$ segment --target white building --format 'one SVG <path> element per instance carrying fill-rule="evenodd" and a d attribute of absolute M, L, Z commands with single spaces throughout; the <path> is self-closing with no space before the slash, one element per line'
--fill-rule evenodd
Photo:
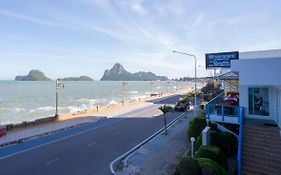
<path fill-rule="evenodd" d="M 281 49 L 276 50 L 257 51 L 245 52 L 239 52 L 239 60 L 231 60 L 231 71 L 239 71 L 239 80 L 240 106 L 244 107 L 244 118 L 252 118 L 268 120 L 273 121 L 281 127 Z"/>

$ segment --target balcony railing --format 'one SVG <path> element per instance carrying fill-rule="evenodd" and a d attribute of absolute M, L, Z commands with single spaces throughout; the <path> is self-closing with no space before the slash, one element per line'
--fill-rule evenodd
<path fill-rule="evenodd" d="M 237 170 L 238 168 L 237 174 L 239 175 L 241 174 L 242 154 L 242 146 L 243 126 L 243 107 L 239 106 L 235 106 L 218 104 L 208 104 L 206 107 L 206 119 L 207 117 L 210 121 L 226 123 L 239 124 L 239 130 L 238 145 L 237 164 Z"/>
<path fill-rule="evenodd" d="M 240 106 L 227 105 L 217 104 L 208 104 L 206 107 L 206 118 L 212 121 L 219 122 L 227 123 L 238 124 L 240 123 L 240 117 L 238 116 L 242 115 L 241 112 L 244 109 Z"/>

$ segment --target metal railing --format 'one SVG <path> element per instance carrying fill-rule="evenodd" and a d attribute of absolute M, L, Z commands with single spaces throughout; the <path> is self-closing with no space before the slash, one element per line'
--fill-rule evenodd
<path fill-rule="evenodd" d="M 240 124 L 239 129 L 238 145 L 238 148 L 237 163 L 237 174 L 240 175 L 241 173 L 242 157 L 242 144 L 243 128 L 243 108 L 240 108 L 242 109 L 238 112 L 240 112 L 239 117 Z"/>
<path fill-rule="evenodd" d="M 238 144 L 237 163 L 237 174 L 239 175 L 241 174 L 242 156 L 242 148 L 243 124 L 243 117 L 244 111 L 243 107 L 239 106 L 235 106 L 218 104 L 208 104 L 206 107 L 206 118 L 210 119 L 210 117 L 213 113 L 214 114 L 217 116 L 221 116 L 221 121 L 225 121 L 225 116 L 230 117 L 237 117 L 238 119 L 239 129 Z"/>
<path fill-rule="evenodd" d="M 222 101 L 222 100 L 224 96 L 224 91 L 222 92 L 211 100 L 207 102 L 209 103 L 207 104 L 216 104 Z"/>
<path fill-rule="evenodd" d="M 225 121 L 225 117 L 237 117 L 238 119 L 238 125 L 240 122 L 240 118 L 241 110 L 243 110 L 244 109 L 240 106 L 227 105 L 219 104 L 208 104 L 206 107 L 206 118 L 209 119 L 212 114 L 214 115 L 221 116 L 221 121 Z"/>
<path fill-rule="evenodd" d="M 133 153 L 142 146 L 151 140 L 164 131 L 165 127 L 163 127 L 160 129 L 152 135 L 144 140 L 140 143 L 128 151 L 111 162 L 109 166 L 110 168 L 111 174 L 115 174 L 116 172 L 117 164 L 121 163 L 124 159 Z M 176 118 L 170 122 L 167 126 L 169 128 L 182 118 L 184 115 L 185 117 L 185 113 L 182 113 Z"/>

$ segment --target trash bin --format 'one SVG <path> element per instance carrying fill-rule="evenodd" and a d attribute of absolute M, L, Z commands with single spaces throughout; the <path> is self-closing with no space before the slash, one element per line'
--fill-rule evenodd
<path fill-rule="evenodd" d="M 1 125 L 0 126 L 0 137 L 4 136 L 6 133 L 6 127 Z"/>

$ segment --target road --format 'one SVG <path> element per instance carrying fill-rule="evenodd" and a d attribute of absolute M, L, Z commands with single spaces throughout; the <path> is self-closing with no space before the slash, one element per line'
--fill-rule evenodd
<path fill-rule="evenodd" d="M 102 175 L 110 174 L 109 166 L 110 162 L 136 145 L 151 135 L 162 127 L 163 127 L 163 117 L 158 109 L 159 105 L 164 104 L 175 104 L 176 100 L 181 96 L 177 96 L 174 98 L 164 100 L 150 107 L 134 113 L 127 118 L 117 120 L 106 125 L 100 126 L 85 132 L 82 132 L 71 137 L 67 137 L 58 141 L 38 147 L 34 148 L 30 150 L 1 159 L 0 160 L 0 174 L 7 175 L 72 175 Z M 180 115 L 178 112 L 167 113 L 167 118 L 168 122 Z"/>

